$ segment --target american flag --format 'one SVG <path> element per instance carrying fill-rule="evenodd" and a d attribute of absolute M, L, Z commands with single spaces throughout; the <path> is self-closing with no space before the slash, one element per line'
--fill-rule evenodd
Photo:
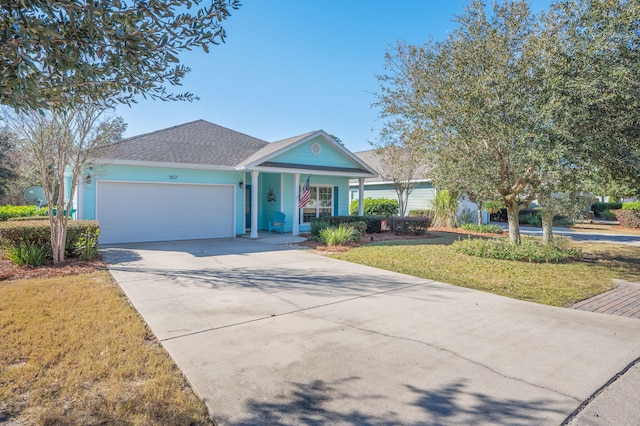
<path fill-rule="evenodd" d="M 298 208 L 301 208 L 305 206 L 310 200 L 310 176 L 309 176 L 306 181 L 302 189 L 302 193 L 300 195 L 299 203 Z"/>

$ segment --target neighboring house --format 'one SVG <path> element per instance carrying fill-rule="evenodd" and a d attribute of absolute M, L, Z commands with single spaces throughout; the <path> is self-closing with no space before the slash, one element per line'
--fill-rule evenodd
<path fill-rule="evenodd" d="M 361 179 L 374 177 L 376 172 L 324 131 L 320 130 L 271 143 L 205 121 L 199 120 L 127 139 L 101 149 L 97 160 L 86 169 L 80 181 L 75 202 L 79 219 L 97 219 L 100 224 L 100 244 L 232 237 L 249 232 L 252 239 L 258 237 L 258 230 L 266 230 L 276 210 L 286 213 L 285 231 L 296 235 L 307 228 L 312 217 L 348 214 L 349 193 L 348 182 L 351 178 Z M 303 209 L 298 208 L 299 192 L 309 176 L 311 200 Z"/>
<path fill-rule="evenodd" d="M 382 157 L 376 153 L 375 149 L 353 153 L 361 160 L 372 167 L 378 174 L 377 176 L 366 178 L 363 183 L 363 198 L 381 198 L 398 200 L 398 195 L 394 188 L 393 182 L 384 179 L 381 175 L 383 175 Z M 406 212 L 408 216 L 411 210 L 432 209 L 432 202 L 435 197 L 436 189 L 430 180 L 423 178 L 414 180 L 417 184 L 409 196 Z M 352 178 L 349 182 L 349 202 L 359 199 L 360 193 L 360 188 L 359 181 Z M 477 215 L 477 205 L 464 197 L 461 197 L 459 207 L 459 212 L 466 208 L 470 210 L 474 216 Z M 488 222 L 489 216 L 487 212 L 483 212 L 483 218 L 484 222 Z"/>

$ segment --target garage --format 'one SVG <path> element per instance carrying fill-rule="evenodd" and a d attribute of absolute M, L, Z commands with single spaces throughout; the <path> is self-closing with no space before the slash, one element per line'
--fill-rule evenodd
<path fill-rule="evenodd" d="M 100 244 L 106 244 L 234 237 L 235 233 L 234 214 L 234 185 L 225 185 L 97 181 L 96 202 L 97 216 L 100 226 Z"/>

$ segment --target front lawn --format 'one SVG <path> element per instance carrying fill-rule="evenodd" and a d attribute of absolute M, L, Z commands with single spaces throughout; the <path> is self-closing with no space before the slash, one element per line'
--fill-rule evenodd
<path fill-rule="evenodd" d="M 428 232 L 433 238 L 414 240 L 394 240 L 368 244 L 342 253 L 327 254 L 335 258 L 429 279 L 527 301 L 556 306 L 566 306 L 601 293 L 613 287 L 612 279 L 616 278 L 634 281 L 640 280 L 640 250 L 633 247 L 604 244 L 573 244 L 585 253 L 585 260 L 558 264 L 536 263 L 479 258 L 454 252 L 449 245 L 461 235 L 442 232 Z"/>
<path fill-rule="evenodd" d="M 195 395 L 179 370 L 128 302 L 108 272 L 100 271 L 93 273 L 0 282 L 0 420 L 16 419 L 25 424 L 43 425 L 60 424 L 201 425 L 211 424 L 205 406 Z"/>

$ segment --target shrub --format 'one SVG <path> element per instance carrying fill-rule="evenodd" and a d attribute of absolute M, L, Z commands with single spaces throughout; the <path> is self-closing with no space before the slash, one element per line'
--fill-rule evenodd
<path fill-rule="evenodd" d="M 470 223 L 462 225 L 463 230 L 481 233 L 487 233 L 500 234 L 504 232 L 504 231 L 500 226 L 496 225 L 482 224 L 481 225 Z"/>
<path fill-rule="evenodd" d="M 473 223 L 477 222 L 477 216 L 471 209 L 467 208 L 463 208 L 457 216 L 459 225 L 460 224 L 466 224 Z"/>
<path fill-rule="evenodd" d="M 409 210 L 409 217 L 424 217 L 433 218 L 433 210 L 429 209 L 417 209 L 413 210 Z"/>
<path fill-rule="evenodd" d="M 34 266 L 40 266 L 44 264 L 51 252 L 49 247 L 44 245 L 29 244 L 25 245 L 10 246 L 4 249 L 6 256 L 10 261 L 19 266 L 23 266 L 27 265 Z"/>
<path fill-rule="evenodd" d="M 452 247 L 454 251 L 473 256 L 505 260 L 524 261 L 532 263 L 558 263 L 565 260 L 582 258 L 582 252 L 578 249 L 569 248 L 566 239 L 556 239 L 553 244 L 545 245 L 538 241 L 532 238 L 524 238 L 521 244 L 517 245 L 512 245 L 508 240 L 503 238 L 495 239 L 475 239 L 467 238 L 453 243 Z"/>
<path fill-rule="evenodd" d="M 600 213 L 600 218 L 607 220 L 616 220 L 616 216 L 615 213 L 610 210 L 605 210 L 601 212 Z"/>
<path fill-rule="evenodd" d="M 450 194 L 448 190 L 441 190 L 436 193 L 434 200 L 432 201 L 434 213 L 433 220 L 433 226 L 440 227 L 447 227 L 454 228 L 457 224 L 457 217 L 458 199 Z"/>
<path fill-rule="evenodd" d="M 97 250 L 98 240 L 100 232 L 98 228 L 94 229 L 89 229 L 87 228 L 80 236 L 75 243 L 74 248 L 74 254 L 81 260 L 85 260 L 87 261 L 95 259 L 97 254 Z"/>
<path fill-rule="evenodd" d="M 343 223 L 352 225 L 356 222 L 364 222 L 366 226 L 365 232 L 369 234 L 381 232 L 381 228 L 382 220 L 386 220 L 385 216 L 372 216 L 366 215 L 364 216 L 331 216 L 319 218 L 314 218 L 312 222 L 319 220 L 323 220 L 328 222 L 330 226 L 337 227 Z"/>
<path fill-rule="evenodd" d="M 42 221 L 16 221 L 12 222 L 4 222 L 0 223 L 0 239 L 6 247 L 16 247 L 22 245 L 28 245 L 45 246 L 51 249 L 51 245 L 50 241 L 51 237 L 49 223 Z M 67 229 L 65 252 L 65 256 L 70 257 L 75 254 L 74 250 L 77 242 L 87 231 L 94 231 L 99 229 L 97 221 L 69 221 Z"/>
<path fill-rule="evenodd" d="M 11 222 L 12 221 L 48 221 L 50 217 L 46 216 L 31 216 L 29 217 L 16 217 L 8 219 L 7 221 Z"/>
<path fill-rule="evenodd" d="M 640 210 L 619 209 L 614 212 L 617 219 L 620 225 L 621 226 L 627 228 L 640 228 Z"/>
<path fill-rule="evenodd" d="M 364 215 L 382 215 L 386 218 L 390 216 L 398 214 L 398 201 L 393 199 L 388 199 L 382 198 L 374 199 L 369 197 L 364 199 L 363 205 Z M 350 215 L 354 216 L 358 214 L 359 200 L 355 200 L 351 202 L 349 209 Z"/>
<path fill-rule="evenodd" d="M 539 213 L 534 213 L 536 214 L 531 214 L 519 215 L 519 223 L 522 224 L 536 226 L 540 226 L 542 225 L 542 221 L 541 214 Z"/>
<path fill-rule="evenodd" d="M 320 239 L 320 235 L 321 231 L 329 227 L 330 225 L 328 221 L 321 218 L 317 219 L 319 220 L 313 220 L 310 224 L 310 229 L 311 239 L 314 240 L 319 241 Z"/>
<path fill-rule="evenodd" d="M 640 210 L 640 201 L 634 201 L 636 202 L 632 202 L 624 203 L 621 207 L 622 210 Z"/>
<path fill-rule="evenodd" d="M 22 217 L 41 216 L 47 216 L 47 208 L 36 209 L 38 208 L 32 205 L 28 206 L 20 206 L 6 205 L 4 206 L 0 206 L 0 221 L 6 221 L 12 218 Z"/>
<path fill-rule="evenodd" d="M 431 219 L 427 217 L 390 217 L 391 224 L 391 228 L 396 235 L 424 235 L 430 225 Z"/>
<path fill-rule="evenodd" d="M 610 210 L 614 210 L 621 209 L 622 207 L 622 203 L 612 203 L 614 202 L 607 203 L 601 202 L 597 202 L 592 205 L 591 208 L 594 213 L 595 218 L 596 217 L 602 217 L 601 214 L 603 211 Z"/>
<path fill-rule="evenodd" d="M 362 235 L 351 226 L 343 223 L 337 227 L 329 227 L 320 231 L 321 241 L 328 246 L 344 245 L 350 242 L 359 241 Z"/>

